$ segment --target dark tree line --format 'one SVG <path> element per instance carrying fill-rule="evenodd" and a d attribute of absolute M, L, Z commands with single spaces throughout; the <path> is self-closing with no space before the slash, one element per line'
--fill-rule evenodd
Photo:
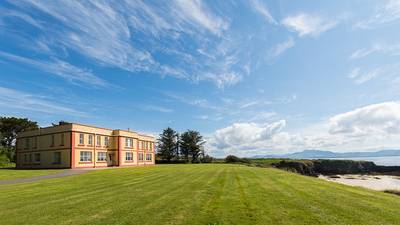
<path fill-rule="evenodd" d="M 159 160 L 167 162 L 177 162 L 181 161 L 194 163 L 197 162 L 210 162 L 213 158 L 204 154 L 204 145 L 205 141 L 201 135 L 198 131 L 188 130 L 180 134 L 173 130 L 172 128 L 168 127 L 159 135 L 157 149 L 157 155 Z"/>

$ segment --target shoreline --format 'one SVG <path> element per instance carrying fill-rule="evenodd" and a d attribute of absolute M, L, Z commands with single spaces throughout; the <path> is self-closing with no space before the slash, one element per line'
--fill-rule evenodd
<path fill-rule="evenodd" d="M 400 191 L 400 176 L 386 175 L 361 174 L 344 174 L 342 175 L 319 175 L 318 178 L 328 181 L 347 185 L 352 186 L 357 186 L 379 191 L 395 190 Z"/>

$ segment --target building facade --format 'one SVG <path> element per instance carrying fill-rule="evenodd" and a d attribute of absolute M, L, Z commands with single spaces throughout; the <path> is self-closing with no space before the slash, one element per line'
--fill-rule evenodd
<path fill-rule="evenodd" d="M 17 161 L 17 168 L 88 168 L 138 166 L 151 165 L 155 165 L 155 141 L 154 137 L 140 134 L 136 132 L 123 130 L 114 130 L 73 123 L 66 124 L 43 128 L 19 133 L 17 137 L 16 147 Z"/>

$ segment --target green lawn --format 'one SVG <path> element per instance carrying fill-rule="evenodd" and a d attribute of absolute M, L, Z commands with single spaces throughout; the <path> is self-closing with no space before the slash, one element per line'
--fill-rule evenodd
<path fill-rule="evenodd" d="M 35 170 L 18 169 L 10 168 L 0 168 L 0 181 L 3 180 L 10 180 L 20 178 L 24 178 L 38 176 L 45 175 L 58 172 L 60 172 L 63 170 L 57 169 L 49 170 L 51 169 Z M 1 196 L 1 192 L 0 194 Z"/>
<path fill-rule="evenodd" d="M 394 195 L 336 184 L 313 178 L 289 173 L 275 169 L 221 164 L 201 165 L 163 165 L 152 167 L 101 170 L 75 176 L 59 178 L 26 184 L 10 185 L 0 185 L 0 223 L 5 224 L 400 224 L 400 197 Z"/>

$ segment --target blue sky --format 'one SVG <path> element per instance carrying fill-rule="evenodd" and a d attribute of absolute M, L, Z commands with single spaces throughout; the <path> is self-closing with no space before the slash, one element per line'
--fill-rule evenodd
<path fill-rule="evenodd" d="M 215 156 L 234 154 L 243 156 L 292 152 L 307 149 L 324 149 L 338 152 L 400 148 L 399 62 L 400 50 L 400 1 L 264 1 L 260 0 L 240 1 L 202 1 L 198 0 L 152 1 L 29 1 L 1 1 L 0 9 L 0 115 L 28 117 L 43 126 L 62 120 L 113 128 L 130 129 L 157 135 L 163 128 L 169 126 L 181 132 L 187 129 L 196 129 L 206 137 L 206 151 Z"/>

